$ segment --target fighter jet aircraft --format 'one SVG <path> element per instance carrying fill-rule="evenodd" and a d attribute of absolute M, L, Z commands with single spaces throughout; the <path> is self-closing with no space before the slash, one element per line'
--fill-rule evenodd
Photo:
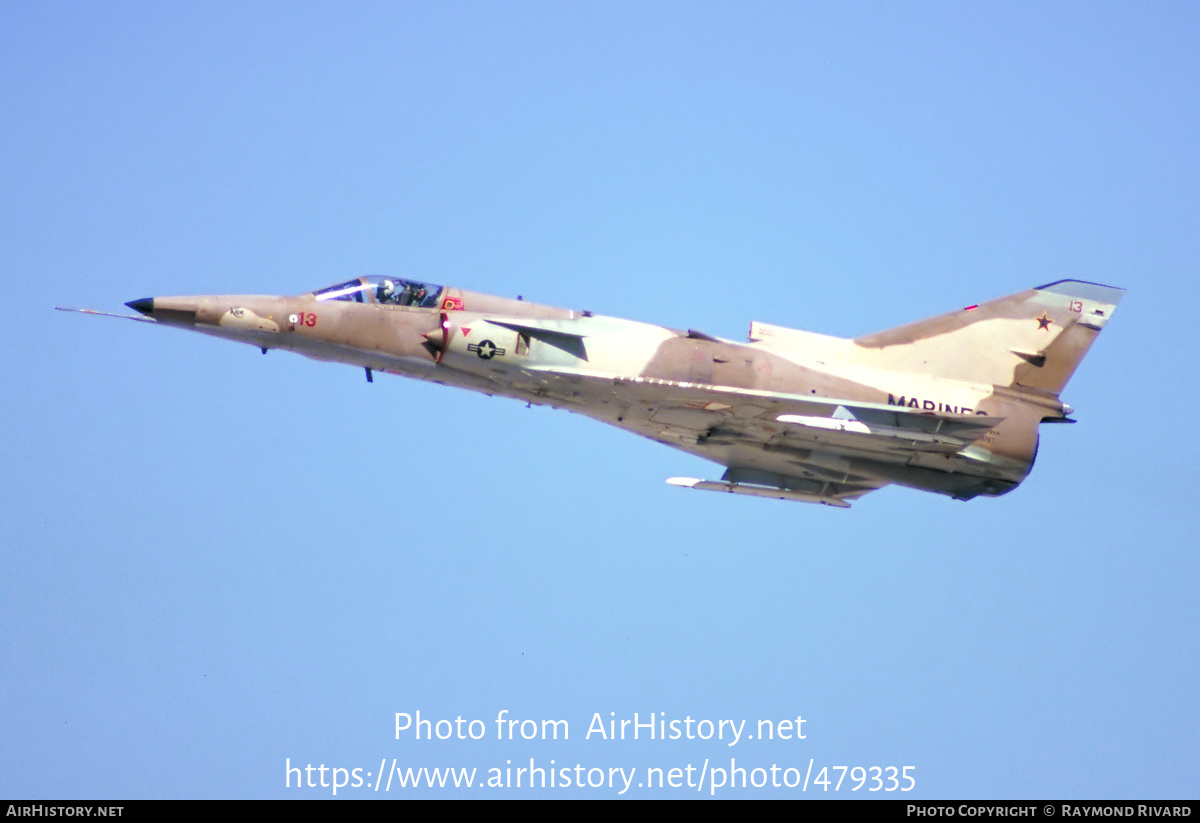
<path fill-rule="evenodd" d="M 1059 395 L 1124 293 L 1123 289 L 1067 279 L 885 331 L 847 340 L 753 321 L 747 342 L 407 280 L 365 276 L 297 296 L 195 296 L 143 298 L 126 303 L 146 320 L 272 349 L 363 367 L 368 381 L 382 371 L 573 411 L 707 459 L 726 468 L 720 480 L 673 477 L 666 482 L 678 486 L 847 507 L 864 493 L 893 484 L 965 499 L 1009 492 L 1027 476 L 1035 458 L 1041 422 L 1073 422 Z"/>

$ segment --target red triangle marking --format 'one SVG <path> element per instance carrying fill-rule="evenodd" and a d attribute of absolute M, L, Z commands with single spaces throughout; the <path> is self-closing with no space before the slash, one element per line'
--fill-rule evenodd
<path fill-rule="evenodd" d="M 468 336 L 470 333 L 471 329 L 468 327 L 460 327 L 462 331 L 464 337 Z"/>

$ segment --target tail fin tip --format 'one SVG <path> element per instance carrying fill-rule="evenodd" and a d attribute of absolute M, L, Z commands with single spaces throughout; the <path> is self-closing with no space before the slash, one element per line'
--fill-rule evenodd
<path fill-rule="evenodd" d="M 1035 287 L 1034 291 L 1045 292 L 1083 299 L 1115 306 L 1125 294 L 1126 289 L 1087 281 L 1065 279 Z"/>

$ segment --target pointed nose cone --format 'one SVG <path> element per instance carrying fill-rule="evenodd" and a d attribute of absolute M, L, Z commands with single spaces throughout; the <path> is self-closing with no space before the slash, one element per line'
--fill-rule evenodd
<path fill-rule="evenodd" d="M 152 316 L 154 309 L 154 298 L 150 297 L 135 300 L 125 303 L 126 306 L 146 316 Z"/>
<path fill-rule="evenodd" d="M 161 297 L 142 298 L 128 302 L 126 306 L 158 322 L 174 325 L 180 325 L 191 327 L 195 325 L 197 310 L 207 298 L 199 296 Z"/>

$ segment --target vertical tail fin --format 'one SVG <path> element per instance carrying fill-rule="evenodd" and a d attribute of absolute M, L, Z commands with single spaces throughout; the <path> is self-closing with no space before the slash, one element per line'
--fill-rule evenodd
<path fill-rule="evenodd" d="M 855 339 L 855 360 L 875 366 L 934 375 L 938 377 L 1023 389 L 1059 395 L 1124 294 L 1124 289 L 1076 280 L 1062 280 L 953 312 Z"/>

